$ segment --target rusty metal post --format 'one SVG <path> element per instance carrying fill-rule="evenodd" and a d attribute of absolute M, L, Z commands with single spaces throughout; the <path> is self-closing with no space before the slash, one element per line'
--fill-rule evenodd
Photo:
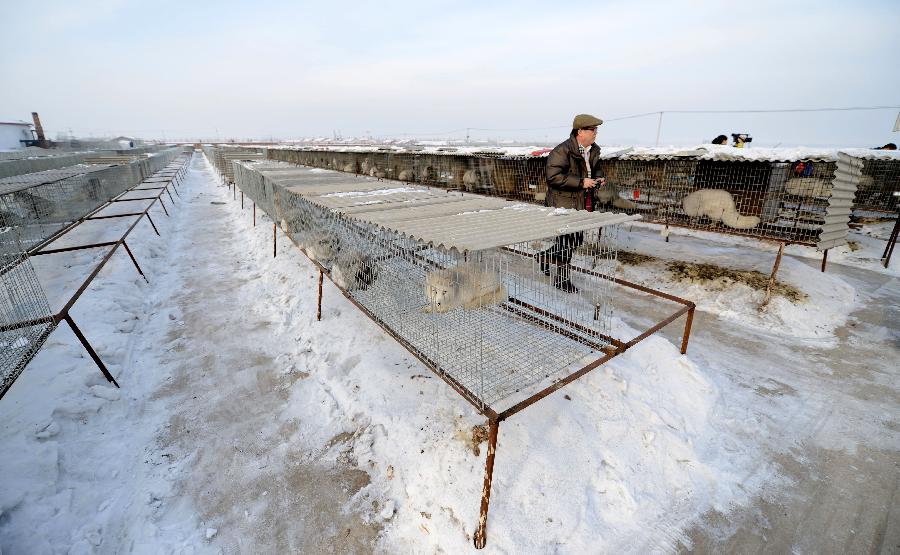
<path fill-rule="evenodd" d="M 317 321 L 321 320 L 322 303 L 323 281 L 324 272 L 320 269 L 319 273 L 318 282 L 318 289 L 317 312 Z"/>
<path fill-rule="evenodd" d="M 164 190 L 169 196 L 171 201 L 172 201 L 174 207 L 175 202 L 173 197 L 171 193 L 168 189 L 167 186 Z"/>
<path fill-rule="evenodd" d="M 163 202 L 162 198 L 159 198 L 160 205 L 161 205 L 167 217 L 169 217 L 169 214 Z"/>
<path fill-rule="evenodd" d="M 900 233 L 900 213 L 897 214 L 897 219 L 890 235 L 884 252 L 882 256 L 883 267 L 888 268 L 892 254 Z"/>
<path fill-rule="evenodd" d="M 277 224 L 273 223 L 273 258 L 278 256 L 277 255 Z"/>
<path fill-rule="evenodd" d="M 256 204 L 254 200 L 253 209 L 253 226 L 257 225 L 256 224 Z"/>
<path fill-rule="evenodd" d="M 695 306 L 691 306 L 688 312 L 685 325 L 682 342 L 681 350 L 681 354 L 686 354 L 687 352 L 688 344 L 695 310 Z"/>
<path fill-rule="evenodd" d="M 145 280 L 149 285 L 149 281 L 148 279 L 141 269 L 133 254 L 125 241 L 122 242 L 122 243 L 127 253 L 131 259 L 136 268 L 139 273 Z"/>
<path fill-rule="evenodd" d="M 821 267 L 821 272 L 825 273 L 828 250 L 830 249 L 825 249 L 823 253 L 823 255 Z"/>
<path fill-rule="evenodd" d="M 119 388 L 119 385 L 98 356 L 80 330 L 75 324 L 67 311 L 63 318 L 68 324 L 89 355 L 109 382 Z"/>
<path fill-rule="evenodd" d="M 474 545 L 476 549 L 483 549 L 486 544 L 486 529 L 492 482 L 493 469 L 495 456 L 499 424 L 499 420 L 491 420 L 489 423 L 489 432 L 486 462 L 486 466 L 480 510 L 479 525 L 474 537 Z"/>
<path fill-rule="evenodd" d="M 241 203 L 241 207 L 243 211 L 244 208 L 244 193 L 242 190 Z"/>
<path fill-rule="evenodd" d="M 776 275 L 779 268 L 785 245 L 785 243 L 781 242 L 779 248 L 779 249 L 768 284 L 764 300 L 761 307 L 765 307 L 768 303 L 771 297 L 775 282 Z"/>
<path fill-rule="evenodd" d="M 148 211 L 148 213 L 144 213 L 153 228 L 157 236 L 161 236 L 157 229 L 150 216 Z"/>

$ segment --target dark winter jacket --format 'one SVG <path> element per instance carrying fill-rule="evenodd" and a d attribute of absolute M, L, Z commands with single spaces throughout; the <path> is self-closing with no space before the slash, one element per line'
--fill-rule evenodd
<path fill-rule="evenodd" d="M 585 209 L 585 194 L 593 194 L 594 189 L 587 190 L 583 189 L 583 179 L 587 177 L 594 179 L 603 177 L 599 159 L 600 149 L 596 144 L 592 145 L 589 159 L 591 170 L 591 175 L 586 175 L 586 169 L 583 156 L 579 153 L 578 144 L 575 138 L 577 131 L 573 130 L 569 139 L 555 147 L 548 156 L 546 170 L 546 176 L 548 187 L 546 202 L 547 206 L 577 209 L 581 210 Z M 596 201 L 591 204 L 596 206 Z"/>

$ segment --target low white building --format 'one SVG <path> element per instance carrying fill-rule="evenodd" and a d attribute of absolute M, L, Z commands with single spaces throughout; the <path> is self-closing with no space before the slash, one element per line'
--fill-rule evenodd
<path fill-rule="evenodd" d="M 27 140 L 33 140 L 34 136 L 32 132 L 32 124 L 22 121 L 0 121 L 0 151 L 22 149 L 25 145 L 20 141 Z"/>

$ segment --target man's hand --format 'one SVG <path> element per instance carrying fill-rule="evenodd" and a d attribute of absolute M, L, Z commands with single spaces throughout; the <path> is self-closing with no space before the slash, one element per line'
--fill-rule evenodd
<path fill-rule="evenodd" d="M 586 189 L 594 188 L 597 184 L 597 180 L 592 179 L 588 178 L 584 178 L 583 181 L 583 188 Z"/>

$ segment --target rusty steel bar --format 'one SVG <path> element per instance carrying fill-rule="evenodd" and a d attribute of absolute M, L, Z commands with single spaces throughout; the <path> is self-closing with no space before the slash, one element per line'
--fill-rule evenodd
<path fill-rule="evenodd" d="M 253 225 L 255 228 L 256 224 L 256 204 L 254 200 L 253 207 Z"/>
<path fill-rule="evenodd" d="M 139 198 L 131 198 L 127 199 L 119 198 L 111 200 L 110 202 L 131 202 L 149 200 L 157 200 L 158 197 L 143 197 Z M 132 189 L 126 192 L 132 192 L 135 189 Z M 143 189 L 137 189 L 140 190 L 145 190 Z"/>
<path fill-rule="evenodd" d="M 130 249 L 125 241 L 123 239 L 122 244 L 133 263 L 139 273 L 145 280 L 149 285 L 149 280 L 143 272 Z"/>
<path fill-rule="evenodd" d="M 546 318 L 556 321 L 573 328 L 587 335 L 604 339 L 617 346 L 623 344 L 619 340 L 598 332 L 592 329 L 557 315 L 551 312 L 528 303 L 514 297 L 509 297 L 508 302 L 515 304 L 528 309 Z"/>
<path fill-rule="evenodd" d="M 691 331 L 691 329 L 695 311 L 695 307 L 690 307 L 688 313 L 683 334 L 681 350 L 681 354 L 686 354 Z"/>
<path fill-rule="evenodd" d="M 692 310 L 692 307 L 684 306 L 674 313 L 662 321 L 658 323 L 631 340 L 625 343 L 625 349 L 629 348 L 658 331 L 686 313 Z"/>
<path fill-rule="evenodd" d="M 505 410 L 498 415 L 498 421 L 502 421 L 508 418 L 581 377 L 587 373 L 622 353 L 625 352 L 625 347 L 621 347 L 615 351 L 598 359 L 576 371 L 539 392 Z"/>
<path fill-rule="evenodd" d="M 34 319 L 21 321 L 13 323 L 5 324 L 0 325 L 0 332 L 4 332 L 11 331 L 40 324 L 53 323 L 55 319 L 52 317 L 43 317 Z"/>
<path fill-rule="evenodd" d="M 768 282 L 764 300 L 761 306 L 765 307 L 770 300 L 776 279 L 776 275 L 780 265 L 785 245 L 785 243 L 781 243 L 779 247 L 778 253 Z"/>
<path fill-rule="evenodd" d="M 277 224 L 273 222 L 273 258 L 277 257 Z"/>
<path fill-rule="evenodd" d="M 489 431 L 487 451 L 486 457 L 485 476 L 483 485 L 478 528 L 474 536 L 474 545 L 476 549 L 482 549 L 486 546 L 487 536 L 486 532 L 487 526 L 487 521 L 492 484 L 493 472 L 498 435 L 499 421 L 492 419 L 489 423 Z"/>
<path fill-rule="evenodd" d="M 242 190 L 241 201 L 241 208 L 243 211 L 244 207 L 244 193 Z"/>
<path fill-rule="evenodd" d="M 324 273 L 321 267 L 319 271 L 318 282 L 318 286 L 317 309 L 317 321 L 321 321 L 323 284 L 323 277 Z"/>
<path fill-rule="evenodd" d="M 103 247 L 115 245 L 115 241 L 110 242 L 106 242 L 90 244 L 64 248 L 42 250 L 34 253 L 30 256 L 34 256 L 60 253 L 86 249 Z"/>
<path fill-rule="evenodd" d="M 161 198 L 158 198 L 159 202 L 163 209 L 166 216 L 168 217 L 170 216 Z"/>
<path fill-rule="evenodd" d="M 882 256 L 883 265 L 886 269 L 889 265 L 892 254 L 900 233 L 900 213 L 898 213 L 897 219 L 890 235 L 884 252 Z"/>
<path fill-rule="evenodd" d="M 823 253 L 822 261 L 821 266 L 821 272 L 825 272 L 826 268 L 826 264 L 827 260 L 828 252 L 829 249 L 825 249 Z"/>
<path fill-rule="evenodd" d="M 101 371 L 106 379 L 118 388 L 120 387 L 115 379 L 108 370 L 81 331 L 76 325 L 67 311 L 61 319 L 66 321 L 91 358 Z"/>
<path fill-rule="evenodd" d="M 152 227 L 157 236 L 161 236 L 157 229 L 150 216 L 149 213 L 145 214 L 145 215 Z"/>
<path fill-rule="evenodd" d="M 124 217 L 135 216 L 139 216 L 143 214 L 142 212 L 136 212 L 132 213 L 128 213 L 112 215 L 102 216 L 92 216 L 84 219 L 87 220 L 97 220 L 117 218 Z"/>

